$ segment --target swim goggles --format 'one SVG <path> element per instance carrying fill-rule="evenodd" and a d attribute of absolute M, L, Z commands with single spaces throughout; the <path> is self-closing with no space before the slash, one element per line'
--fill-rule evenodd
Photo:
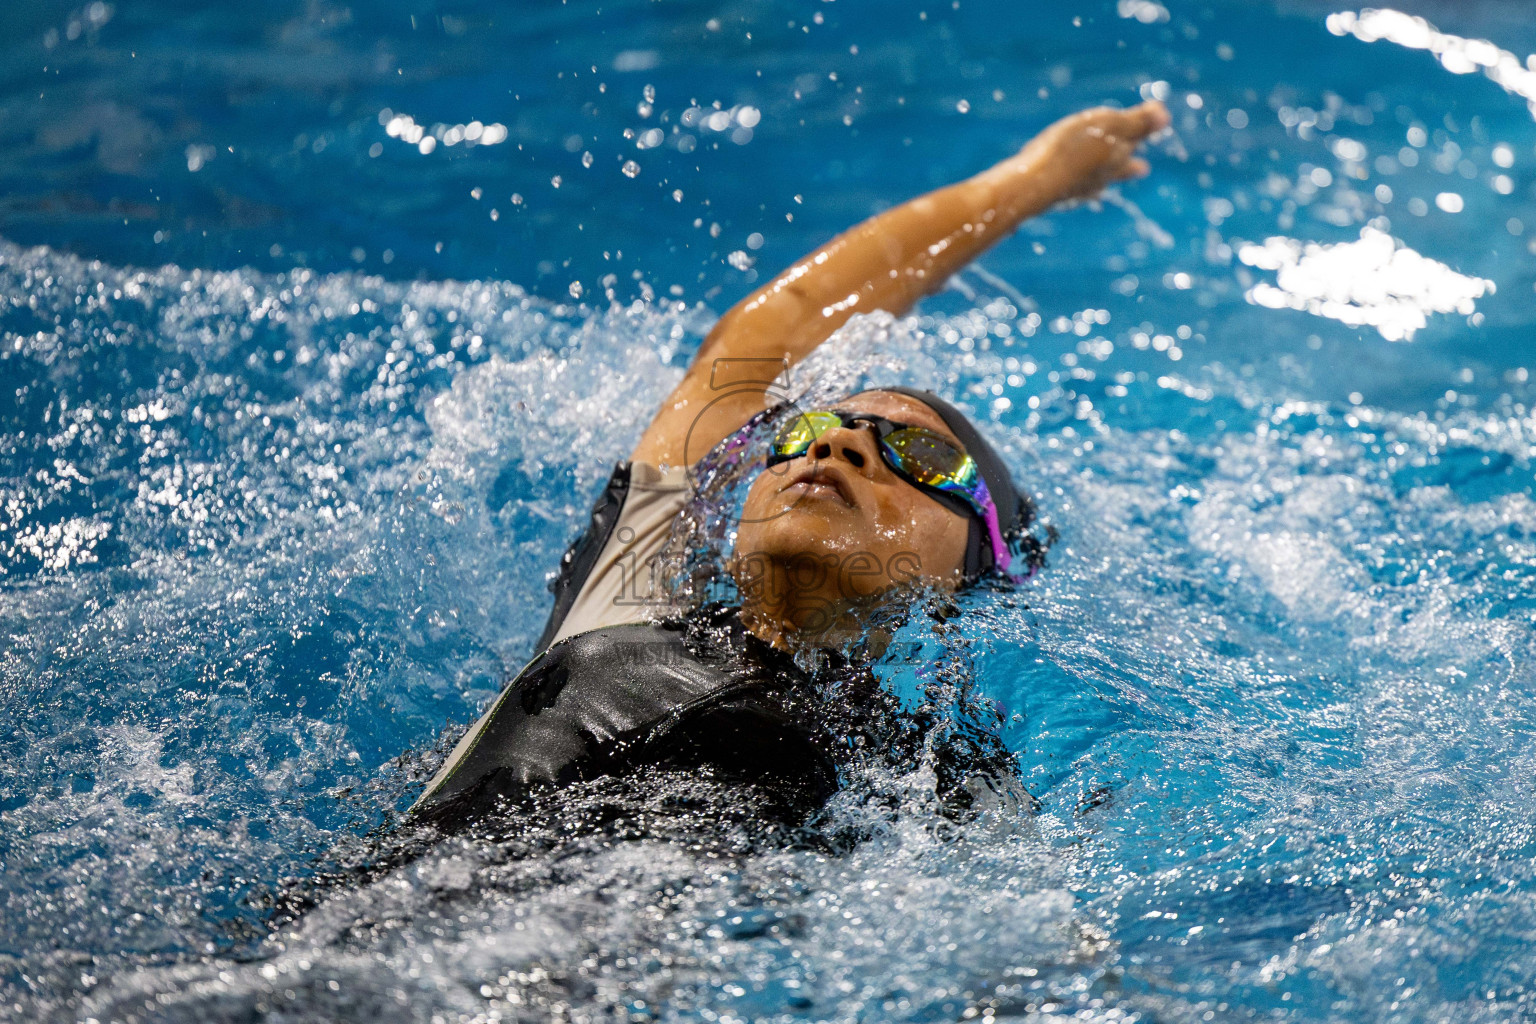
<path fill-rule="evenodd" d="M 883 462 L 899 476 L 963 514 L 974 516 L 987 530 L 997 567 L 1008 566 L 1012 556 L 1001 535 L 997 510 L 975 459 L 933 430 L 894 421 L 875 415 L 834 410 L 815 410 L 797 413 L 783 425 L 771 443 L 767 464 L 771 466 L 805 455 L 822 436 L 832 429 L 867 424 L 875 430 Z"/>

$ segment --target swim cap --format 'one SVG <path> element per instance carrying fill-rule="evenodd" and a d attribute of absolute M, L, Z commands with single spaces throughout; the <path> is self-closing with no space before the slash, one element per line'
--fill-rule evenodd
<path fill-rule="evenodd" d="M 1035 517 L 1032 500 L 1016 486 L 1002 457 L 961 411 L 932 392 L 900 386 L 886 386 L 868 389 L 900 394 L 923 403 L 939 416 L 977 464 L 997 509 L 999 532 L 1012 548 Z M 1005 572 L 1007 567 L 997 566 L 986 531 L 974 513 L 968 515 L 969 529 L 964 568 L 966 580 L 976 579 L 990 571 Z M 1024 545 L 1031 548 L 1031 559 L 1038 558 L 1037 545 Z"/>

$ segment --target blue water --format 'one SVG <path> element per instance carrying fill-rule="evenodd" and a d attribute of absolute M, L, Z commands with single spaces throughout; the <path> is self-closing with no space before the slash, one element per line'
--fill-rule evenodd
<path fill-rule="evenodd" d="M 1399 20 L 1350 23 L 1310 0 L 1023 7 L 1003 2 L 334 5 L 319 1 L 211 7 L 159 2 L 10 5 L 0 20 L 0 869 L 0 1017 L 18 1020 L 677 1020 L 1504 1021 L 1536 1019 L 1536 649 L 1536 506 L 1532 499 L 1536 125 L 1519 75 L 1536 34 L 1523 5 L 1420 3 L 1441 36 Z M 953 829 L 932 807 L 925 773 L 882 780 L 899 811 L 835 800 L 831 817 L 872 836 L 841 857 L 794 849 L 727 858 L 671 841 L 622 843 L 512 861 L 453 843 L 272 931 L 264 900 L 411 801 L 431 760 L 526 658 L 548 608 L 543 583 L 603 481 L 717 316 L 781 265 L 891 202 L 980 169 L 1074 107 L 1165 96 L 1175 131 L 1152 147 L 1152 179 L 1029 225 L 911 318 L 858 320 L 828 348 L 821 371 L 940 386 L 988 421 L 1063 539 L 1017 601 L 973 598 L 958 623 L 980 692 L 997 702 L 1041 815 Z"/>

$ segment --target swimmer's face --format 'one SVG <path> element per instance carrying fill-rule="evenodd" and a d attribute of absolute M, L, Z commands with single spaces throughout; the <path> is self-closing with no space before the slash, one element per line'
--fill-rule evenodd
<path fill-rule="evenodd" d="M 917 579 L 948 586 L 959 585 L 970 521 L 893 471 L 882 458 L 874 430 L 866 424 L 835 428 L 822 435 L 803 456 L 764 469 L 752 484 L 745 503 L 733 561 L 733 575 L 744 585 L 761 573 L 764 560 L 795 567 L 791 575 L 825 594 L 830 588 L 844 599 L 856 599 Z M 890 392 L 870 391 L 837 404 L 839 410 L 868 413 L 933 431 L 964 448 L 934 412 L 917 400 Z"/>

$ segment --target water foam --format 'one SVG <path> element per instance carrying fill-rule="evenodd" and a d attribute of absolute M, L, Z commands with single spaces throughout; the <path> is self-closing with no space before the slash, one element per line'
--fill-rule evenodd
<path fill-rule="evenodd" d="M 489 840 L 445 844 L 267 934 L 261 902 L 283 876 L 406 803 L 431 758 L 396 758 L 450 738 L 527 655 L 544 607 L 533 599 L 603 475 L 672 381 L 709 317 L 677 305 L 593 310 L 540 302 L 503 283 L 394 284 L 365 276 L 129 271 L 9 246 L 0 251 L 6 378 L 27 388 L 6 420 L 6 631 L 0 691 L 13 730 L 0 761 L 7 937 L 4 1002 L 36 1019 L 442 1018 L 871 1019 L 1078 1014 L 1084 1019 L 1307 1014 L 1320 1005 L 1385 1018 L 1395 997 L 1457 1020 L 1504 1020 L 1529 1010 L 1522 933 L 1535 923 L 1528 776 L 1536 541 L 1529 532 L 1534 420 L 1517 402 L 1415 415 L 1308 401 L 1286 384 L 1209 367 L 1177 374 L 1116 332 L 1044 333 L 1005 297 L 953 313 L 857 320 L 806 372 L 812 389 L 892 375 L 946 391 L 972 407 L 1064 534 L 1047 569 L 1019 596 L 971 595 L 954 624 L 1044 814 L 958 827 L 931 806 L 932 781 L 920 772 L 847 793 L 827 813 L 864 840 L 842 854 L 792 849 L 726 853 L 669 841 L 573 843 L 559 856 L 517 855 Z M 102 526 L 93 561 L 38 556 L 13 537 L 80 520 Z M 923 664 L 892 672 L 892 685 L 921 694 Z M 901 638 L 930 651 L 926 620 Z"/>

